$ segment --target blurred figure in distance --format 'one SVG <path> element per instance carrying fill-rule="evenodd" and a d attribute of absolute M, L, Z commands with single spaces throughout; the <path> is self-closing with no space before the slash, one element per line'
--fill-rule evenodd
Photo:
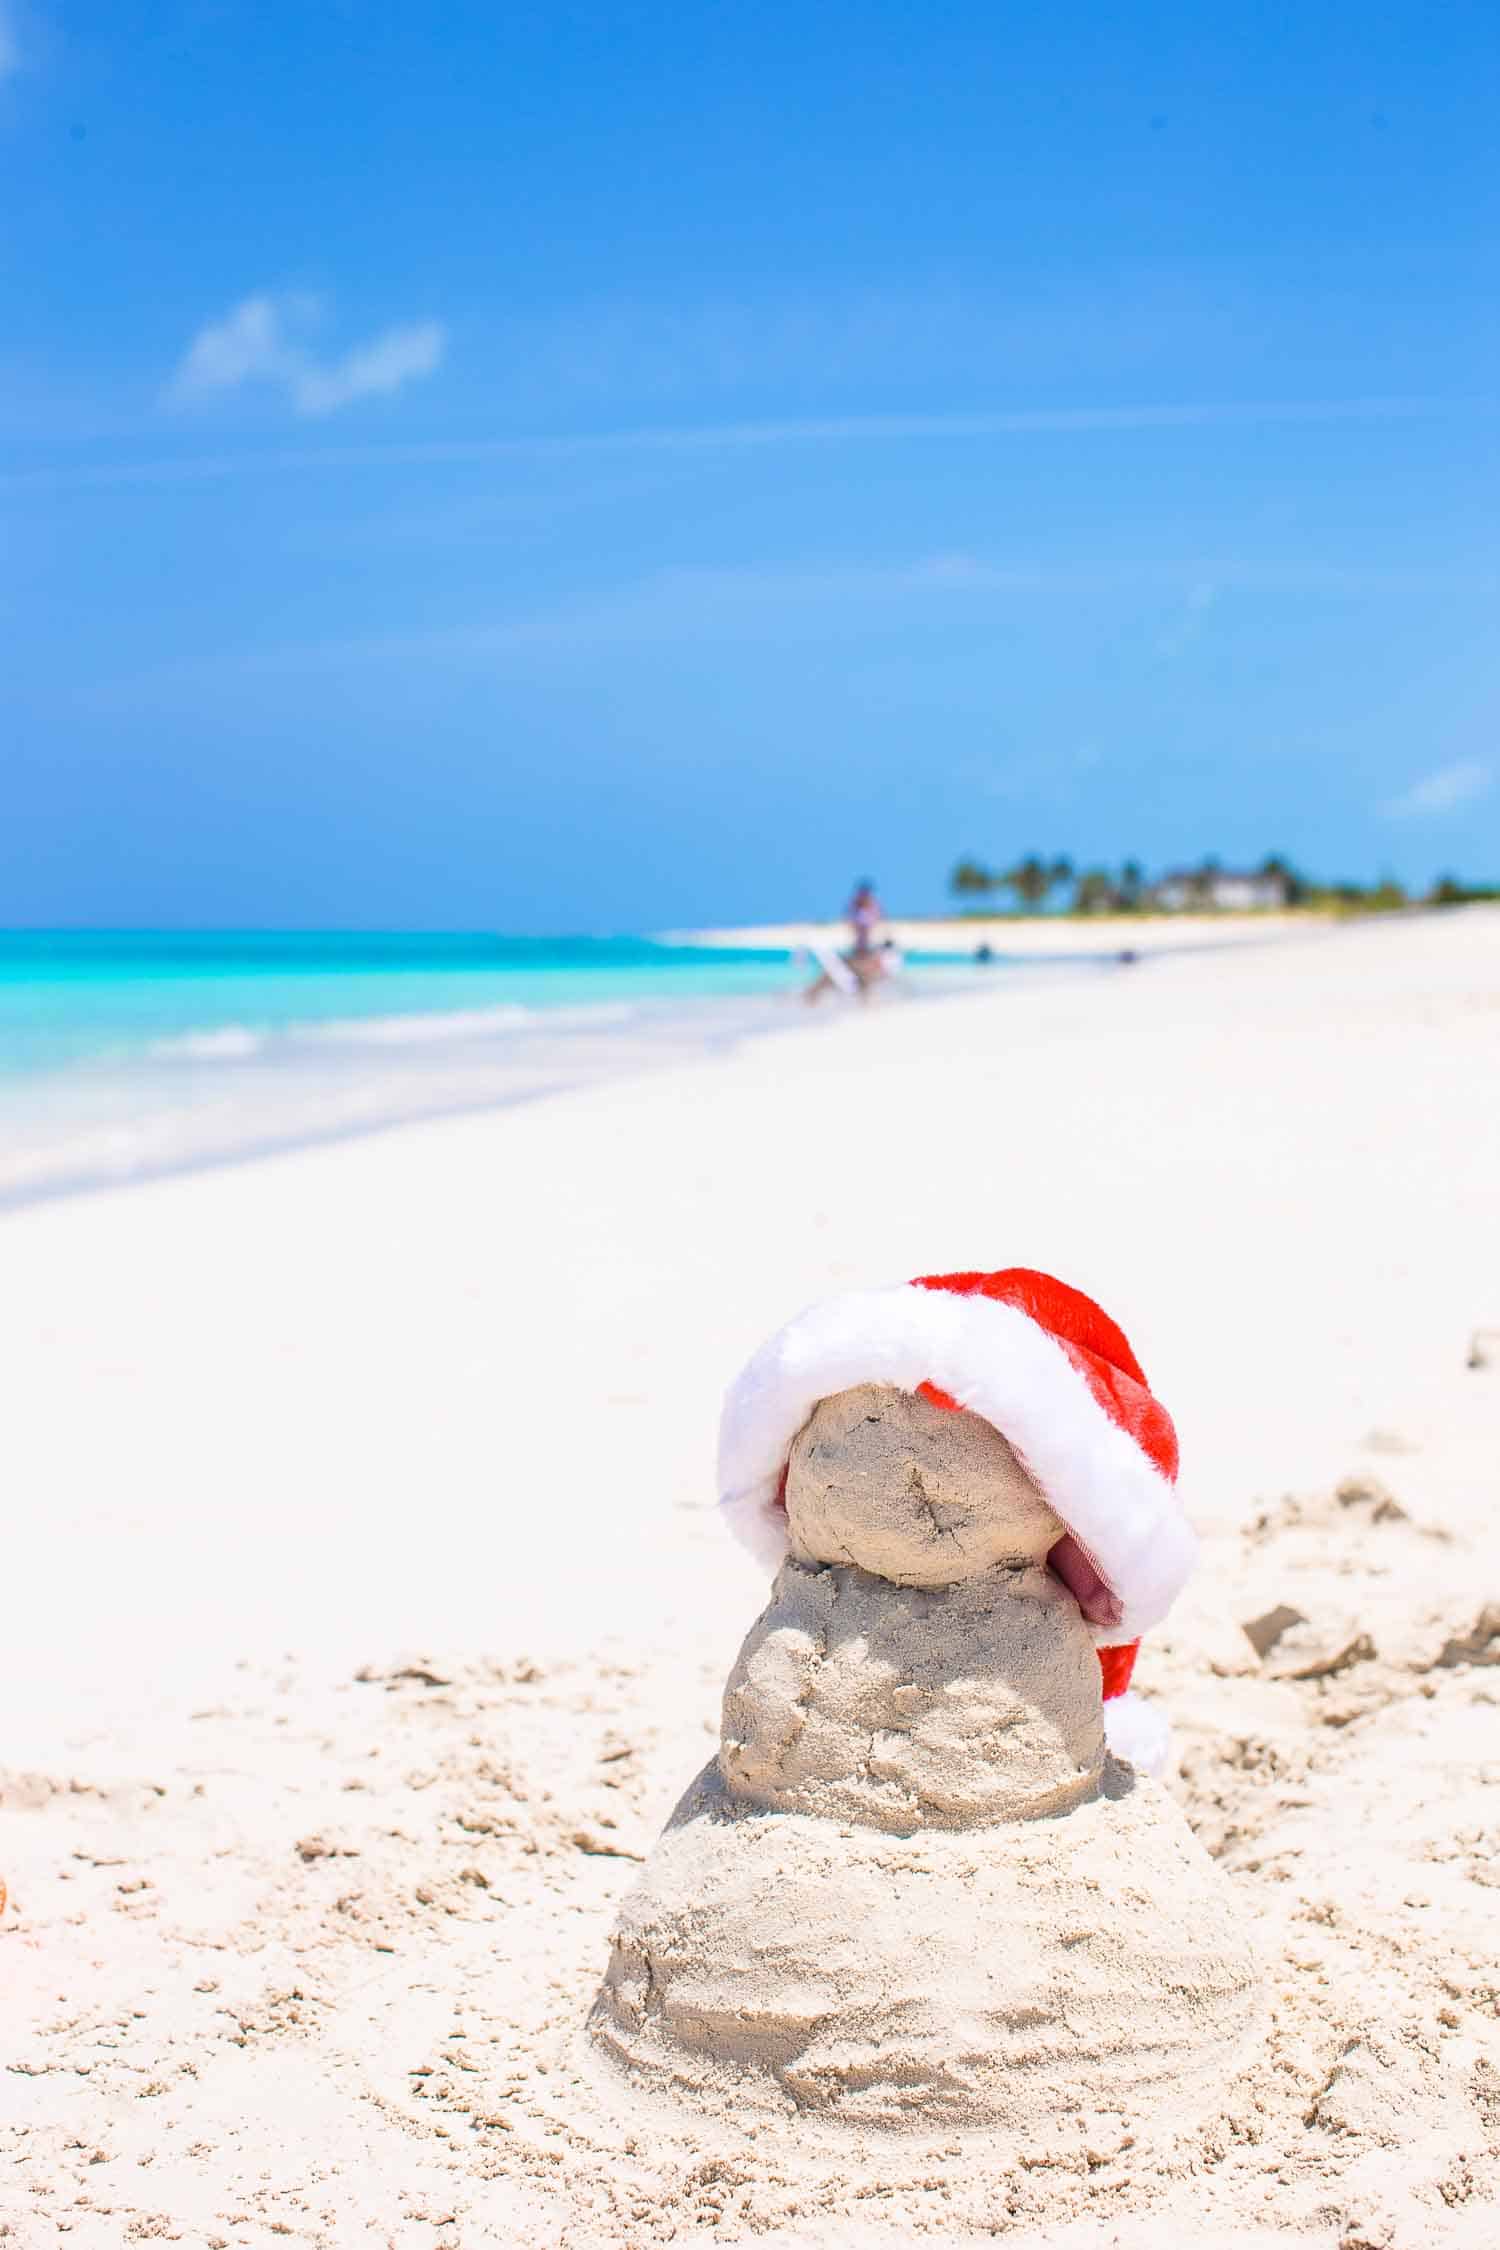
<path fill-rule="evenodd" d="M 889 940 L 883 945 L 876 942 L 876 933 L 886 918 L 872 882 L 864 879 L 857 883 L 845 913 L 853 939 L 847 952 L 837 953 L 831 949 L 811 948 L 820 973 L 804 995 L 810 1003 L 820 998 L 825 991 L 838 991 L 849 997 L 867 998 L 873 988 L 900 970 L 901 957 Z"/>

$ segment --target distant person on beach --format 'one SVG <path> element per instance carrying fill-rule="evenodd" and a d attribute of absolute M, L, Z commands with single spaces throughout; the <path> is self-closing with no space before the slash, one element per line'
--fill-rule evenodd
<path fill-rule="evenodd" d="M 853 935 L 852 957 L 861 958 L 875 951 L 874 932 L 885 917 L 871 882 L 862 881 L 857 884 L 846 912 Z"/>
<path fill-rule="evenodd" d="M 857 883 L 845 913 L 852 933 L 849 949 L 842 954 L 811 948 L 820 973 L 804 996 L 810 1004 L 829 991 L 839 991 L 851 997 L 867 998 L 875 986 L 897 973 L 902 965 L 901 956 L 891 940 L 877 945 L 876 932 L 886 918 L 872 882 L 864 880 Z"/>

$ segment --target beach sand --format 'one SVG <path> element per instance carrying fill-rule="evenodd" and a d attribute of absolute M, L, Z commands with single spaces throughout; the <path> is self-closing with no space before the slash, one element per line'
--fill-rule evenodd
<path fill-rule="evenodd" d="M 1500 913 L 1471 908 L 1330 931 L 1030 989 L 1002 978 L 972 998 L 882 1007 L 633 1082 L 20 1213 L 3 1222 L 8 1611 L 0 1656 L 0 1873 L 6 1876 L 0 2238 L 20 2244 L 615 2245 L 696 2239 L 820 2243 L 1005 2240 L 1035 2250 L 1298 2241 L 1355 2250 L 1494 2243 L 1500 2149 L 1500 1164 Z M 672 1804 L 713 1747 L 723 1678 L 767 1588 L 714 1520 L 712 1474 L 718 1393 L 762 1335 L 821 1293 L 922 1271 L 1008 1262 L 1043 1265 L 1095 1294 L 1123 1322 L 1182 1433 L 1185 1498 L 1205 1538 L 1199 1577 L 1142 1657 L 1137 1684 L 1171 1711 L 1182 1763 L 1173 1791 L 1233 1888 L 1265 1967 L 1265 2036 L 1217 2114 L 1176 2139 L 996 2156 L 983 2137 L 743 2129 L 621 2107 L 576 2038 L 606 1962 L 615 1912 Z"/>

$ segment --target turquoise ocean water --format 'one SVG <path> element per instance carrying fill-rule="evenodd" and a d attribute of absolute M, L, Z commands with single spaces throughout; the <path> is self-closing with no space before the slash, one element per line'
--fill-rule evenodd
<path fill-rule="evenodd" d="M 613 1073 L 642 1069 L 767 1031 L 804 1029 L 818 1017 L 795 1003 L 809 971 L 785 952 L 718 951 L 638 938 L 535 940 L 471 935 L 33 932 L 0 934 L 0 1206 L 364 1131 L 411 1118 L 504 1104 Z M 973 984 L 973 967 L 959 962 L 912 967 L 897 987 L 902 1000 Z"/>

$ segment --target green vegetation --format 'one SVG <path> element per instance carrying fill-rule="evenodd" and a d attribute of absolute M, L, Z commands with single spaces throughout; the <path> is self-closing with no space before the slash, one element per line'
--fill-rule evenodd
<path fill-rule="evenodd" d="M 995 869 L 972 855 L 958 860 L 948 884 L 963 913 L 1019 912 L 1033 915 L 1045 909 L 1075 915 L 1151 912 L 1235 912 L 1304 909 L 1340 914 L 1392 911 L 1414 905 L 1439 906 L 1500 899 L 1500 885 L 1465 885 L 1449 874 L 1438 878 L 1425 893 L 1411 893 L 1388 874 L 1372 885 L 1319 882 L 1296 869 L 1283 854 L 1271 853 L 1252 870 L 1226 870 L 1216 858 L 1205 858 L 1196 867 L 1166 872 L 1149 884 L 1139 863 L 1128 859 L 1116 871 L 1099 865 L 1077 870 L 1066 854 L 1048 858 L 1033 850 L 1005 869 Z"/>
<path fill-rule="evenodd" d="M 1445 905 L 1500 901 L 1500 884 L 1466 885 L 1448 874 L 1438 878 L 1427 895 L 1426 904 Z"/>

